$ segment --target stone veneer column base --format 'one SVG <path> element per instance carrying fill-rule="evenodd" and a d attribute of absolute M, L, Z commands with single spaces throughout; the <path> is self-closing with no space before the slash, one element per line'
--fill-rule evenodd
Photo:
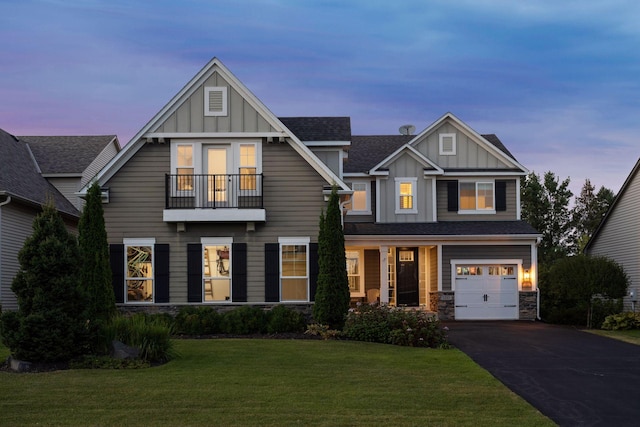
<path fill-rule="evenodd" d="M 430 292 L 430 310 L 436 312 L 439 320 L 455 320 L 455 297 L 454 292 L 450 291 L 444 291 L 440 292 Z"/>

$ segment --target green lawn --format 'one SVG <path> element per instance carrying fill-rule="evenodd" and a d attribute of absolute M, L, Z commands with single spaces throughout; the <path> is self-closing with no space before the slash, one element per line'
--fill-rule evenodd
<path fill-rule="evenodd" d="M 598 330 L 585 330 L 588 332 L 599 335 L 631 343 L 636 345 L 640 345 L 640 330 L 622 330 L 618 331 Z"/>
<path fill-rule="evenodd" d="M 421 349 L 347 341 L 216 339 L 212 340 L 178 340 L 175 344 L 182 357 L 160 367 L 136 370 L 75 370 L 26 374 L 0 372 L 0 424 L 16 426 L 33 425 L 143 425 L 147 426 L 228 425 L 342 425 L 357 426 L 388 425 L 487 426 L 548 426 L 555 425 L 458 350 Z M 0 346 L 0 357 L 4 359 L 9 352 Z"/>

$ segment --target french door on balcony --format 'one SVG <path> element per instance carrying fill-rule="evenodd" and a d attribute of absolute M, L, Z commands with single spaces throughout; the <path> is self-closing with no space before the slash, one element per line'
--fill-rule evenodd
<path fill-rule="evenodd" d="M 205 194 L 206 200 L 206 205 L 214 207 L 224 207 L 228 205 L 229 201 L 229 184 L 228 180 L 229 158 L 229 147 L 205 147 L 203 155 L 205 164 L 204 165 L 207 174 Z"/>

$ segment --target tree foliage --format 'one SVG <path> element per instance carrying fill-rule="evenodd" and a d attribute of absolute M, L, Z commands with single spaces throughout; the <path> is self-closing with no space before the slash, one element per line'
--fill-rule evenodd
<path fill-rule="evenodd" d="M 543 300 L 547 302 L 547 313 L 543 312 L 543 316 L 562 318 L 562 312 L 572 311 L 582 315 L 587 327 L 592 327 L 593 308 L 597 304 L 602 305 L 602 301 L 620 299 L 626 295 L 629 282 L 628 277 L 621 266 L 615 262 L 605 257 L 596 257 L 581 254 L 564 258 L 556 261 L 542 280 L 541 289 Z"/>
<path fill-rule="evenodd" d="M 20 268 L 10 287 L 17 298 L 19 311 L 3 313 L 1 330 L 3 342 L 16 358 L 37 362 L 50 362 L 67 360 L 84 350 L 85 336 L 82 314 L 84 304 L 79 289 L 78 263 L 80 258 L 76 238 L 68 232 L 63 221 L 52 202 L 49 202 L 33 222 L 33 233 L 26 241 L 18 256 Z"/>
<path fill-rule="evenodd" d="M 334 185 L 328 204 L 326 214 L 321 214 L 320 220 L 318 242 L 318 254 L 319 272 L 313 312 L 315 320 L 319 323 L 328 325 L 334 329 L 342 329 L 350 302 L 350 296 L 346 266 L 344 239 L 337 188 Z"/>
<path fill-rule="evenodd" d="M 602 186 L 597 193 L 590 180 L 586 179 L 581 191 L 580 195 L 576 197 L 574 206 L 571 212 L 573 229 L 571 239 L 570 252 L 577 253 L 581 252 L 599 225 L 602 219 L 615 199 L 615 195 L 611 190 Z"/>
<path fill-rule="evenodd" d="M 89 328 L 93 337 L 99 339 L 103 327 L 116 311 L 115 304 L 115 298 L 111 281 L 111 271 L 109 260 L 108 244 L 101 198 L 101 188 L 95 181 L 88 190 L 85 205 L 79 223 L 79 246 L 81 257 L 81 284 L 86 302 L 85 318 L 88 320 Z"/>

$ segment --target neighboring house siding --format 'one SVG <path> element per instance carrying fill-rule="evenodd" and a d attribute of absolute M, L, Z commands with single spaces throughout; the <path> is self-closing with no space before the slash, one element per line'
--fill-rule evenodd
<path fill-rule="evenodd" d="M 447 180 L 438 180 L 436 184 L 437 198 L 437 209 L 438 221 L 504 221 L 517 220 L 517 187 L 515 179 L 505 179 L 506 183 L 506 211 L 499 211 L 494 214 L 460 214 L 448 211 L 448 201 L 447 182 L 454 178 Z M 479 181 L 486 178 L 478 178 Z M 496 179 L 498 182 L 500 179 Z"/>
<path fill-rule="evenodd" d="M 336 150 L 332 150 L 312 149 L 313 153 L 326 165 L 338 176 L 341 176 L 340 162 L 341 162 L 340 152 Z"/>
<path fill-rule="evenodd" d="M 266 224 L 256 223 L 256 231 L 246 232 L 246 223 L 186 223 L 186 232 L 176 233 L 176 225 L 163 222 L 162 217 L 164 206 L 164 174 L 169 171 L 169 144 L 147 144 L 105 185 L 110 188 L 110 203 L 105 205 L 105 219 L 110 243 L 122 243 L 122 238 L 145 237 L 155 237 L 157 243 L 168 243 L 170 247 L 170 303 L 187 303 L 187 243 L 200 243 L 200 237 L 233 237 L 234 243 L 247 243 L 247 296 L 249 302 L 264 302 L 264 243 L 278 243 L 278 237 L 309 237 L 312 242 L 317 242 L 319 215 L 325 204 L 322 192 L 325 181 L 287 144 L 264 144 L 262 153 L 264 181 L 264 205 L 267 215 Z"/>
<path fill-rule="evenodd" d="M 423 140 L 413 144 L 416 149 L 439 166 L 445 169 L 450 168 L 504 168 L 506 169 L 511 167 L 506 164 L 501 160 L 478 144 L 450 123 L 444 123 L 440 127 L 427 135 Z M 456 155 L 440 155 L 439 146 L 439 133 L 456 133 Z"/>
<path fill-rule="evenodd" d="M 36 214 L 33 210 L 17 206 L 14 202 L 7 205 L 0 207 L 0 265 L 2 269 L 0 272 L 0 302 L 3 310 L 15 310 L 18 308 L 15 296 L 11 290 L 11 286 L 13 279 L 19 270 L 18 252 L 21 250 L 27 237 L 31 235 L 33 231 L 32 225 Z"/>
<path fill-rule="evenodd" d="M 489 260 L 512 259 L 522 259 L 522 266 L 525 270 L 531 268 L 531 245 L 492 245 L 491 244 L 474 246 L 468 245 L 443 245 L 441 265 L 442 267 L 442 279 L 443 291 L 451 291 L 451 265 L 450 263 L 452 259 Z"/>
<path fill-rule="evenodd" d="M 154 132 L 267 132 L 274 130 L 262 116 L 235 90 L 219 75 L 219 74 L 215 73 L 210 77 L 192 93 L 188 94 L 183 101 L 179 101 L 180 107 L 165 119 L 162 124 L 150 130 Z M 204 86 L 209 87 L 228 87 L 228 114 L 224 116 L 204 116 Z"/>
<path fill-rule="evenodd" d="M 82 210 L 83 205 L 83 201 L 75 194 L 80 188 L 80 178 L 68 178 L 70 177 L 60 178 L 51 177 L 46 179 L 59 190 L 62 195 L 70 201 L 78 210 Z"/>
<path fill-rule="evenodd" d="M 640 210 L 640 173 L 637 173 L 630 182 L 611 212 L 594 240 L 590 245 L 589 254 L 599 256 L 605 256 L 614 260 L 622 265 L 630 280 L 630 287 L 634 287 L 636 292 L 640 291 L 640 218 L 639 214 Z M 627 308 L 631 309 L 629 301 L 625 301 Z"/>
<path fill-rule="evenodd" d="M 90 182 L 96 175 L 118 152 L 115 142 L 110 142 L 101 152 L 89 165 L 83 172 L 80 184 L 80 188 Z"/>

